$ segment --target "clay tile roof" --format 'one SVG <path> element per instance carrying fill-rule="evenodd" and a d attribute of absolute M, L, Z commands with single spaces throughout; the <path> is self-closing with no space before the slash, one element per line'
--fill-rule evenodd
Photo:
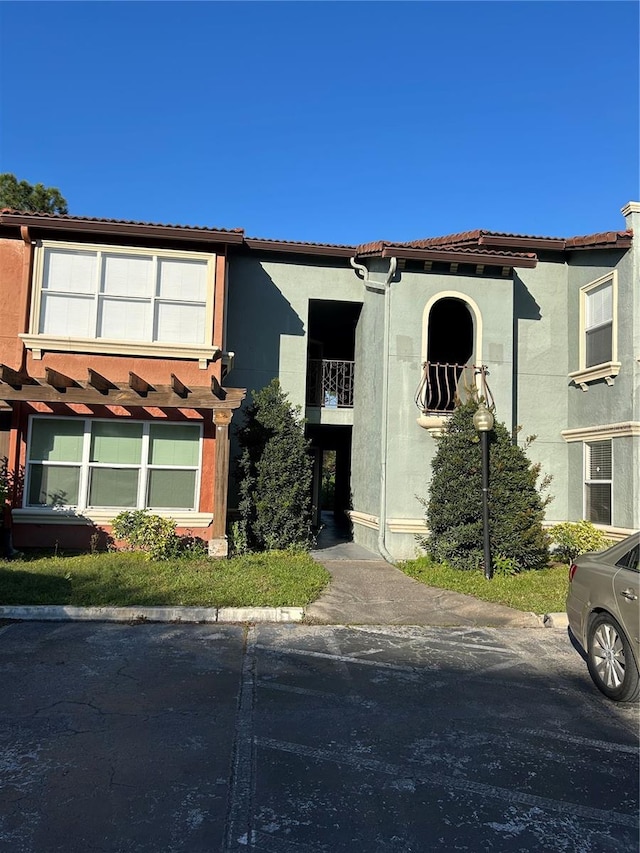
<path fill-rule="evenodd" d="M 381 253 L 385 246 L 393 246 L 398 244 L 386 243 L 383 241 L 375 241 L 373 242 L 361 244 L 356 247 L 356 252 L 358 256 L 372 255 Z"/>
<path fill-rule="evenodd" d="M 455 245 L 468 244 L 477 244 L 480 236 L 486 232 L 477 229 L 472 231 L 461 232 L 454 234 L 416 240 L 405 244 L 419 248 L 427 248 L 433 246 Z"/>
<path fill-rule="evenodd" d="M 578 237 L 569 238 L 518 234 L 477 229 L 438 237 L 425 238 L 404 243 L 394 243 L 382 241 L 363 244 L 357 248 L 358 255 L 379 255 L 391 248 L 446 251 L 455 249 L 460 252 L 467 250 L 474 250 L 479 253 L 483 248 L 492 249 L 494 254 L 524 250 L 539 251 L 560 251 L 591 248 L 629 248 L 633 235 L 632 231 L 612 231 Z"/>
<path fill-rule="evenodd" d="M 633 230 L 624 230 L 622 231 L 611 231 L 588 235 L 569 238 L 565 241 L 567 249 L 572 248 L 615 247 L 621 247 L 625 248 L 629 246 L 633 237 Z"/>
<path fill-rule="evenodd" d="M 0 223 L 12 225 L 31 225 L 43 228 L 65 230 L 112 233 L 146 234 L 152 236 L 173 236 L 180 238 L 208 240 L 217 237 L 219 242 L 221 237 L 231 242 L 241 242 L 245 231 L 241 228 L 231 229 L 215 228 L 204 226 L 176 225 L 133 220 L 111 219 L 42 212 L 22 211 L 4 208 L 0 212 Z"/>

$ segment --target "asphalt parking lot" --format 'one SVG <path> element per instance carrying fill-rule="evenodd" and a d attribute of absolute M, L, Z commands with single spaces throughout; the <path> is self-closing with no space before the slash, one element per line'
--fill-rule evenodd
<path fill-rule="evenodd" d="M 638 851 L 638 708 L 611 704 L 594 689 L 584 665 L 562 630 L 541 629 L 275 625 L 242 626 L 23 622 L 0 626 L 0 850 L 7 853 L 102 852 L 208 853 L 212 851 L 414 853 L 421 851 Z"/>

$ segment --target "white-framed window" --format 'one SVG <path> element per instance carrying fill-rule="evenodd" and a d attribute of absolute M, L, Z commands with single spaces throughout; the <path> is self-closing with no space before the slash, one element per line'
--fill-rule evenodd
<path fill-rule="evenodd" d="M 613 361 L 613 286 L 612 277 L 608 277 L 605 281 L 597 285 L 593 285 L 584 290 L 585 309 L 584 314 L 585 318 L 584 329 L 585 340 L 584 344 L 585 352 L 584 366 L 588 368 Z"/>
<path fill-rule="evenodd" d="M 584 463 L 585 467 L 584 484 L 584 515 L 585 519 L 597 524 L 612 525 L 612 440 L 584 442 Z"/>
<path fill-rule="evenodd" d="M 88 510 L 94 508 L 172 510 L 196 510 L 199 492 L 202 434 L 200 424 L 169 423 L 33 416 L 29 427 L 24 505 L 30 507 Z"/>
<path fill-rule="evenodd" d="M 614 379 L 619 372 L 621 366 L 617 359 L 617 270 L 612 271 L 580 289 L 579 338 L 579 369 L 568 375 L 586 391 L 590 381 L 605 379 L 609 385 L 613 385 Z"/>
<path fill-rule="evenodd" d="M 181 350 L 188 355 L 205 357 L 207 349 L 212 349 L 215 255 L 203 253 L 52 242 L 44 241 L 37 248 L 29 334 L 22 336 L 27 346 L 39 352 L 43 349 L 156 354 Z"/>

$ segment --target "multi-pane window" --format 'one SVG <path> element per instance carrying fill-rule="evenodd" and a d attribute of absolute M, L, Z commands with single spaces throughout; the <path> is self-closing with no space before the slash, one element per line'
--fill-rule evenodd
<path fill-rule="evenodd" d="M 103 508 L 196 509 L 197 491 L 200 462 L 201 429 L 199 425 L 166 423 L 108 421 L 81 419 L 33 417 L 31 424 L 28 454 L 26 500 L 28 506 L 61 506 L 82 509 Z"/>
<path fill-rule="evenodd" d="M 608 525 L 612 524 L 612 440 L 585 442 L 585 518 L 594 523 Z"/>
<path fill-rule="evenodd" d="M 613 282 L 609 280 L 597 286 L 585 291 L 585 367 L 591 367 L 608 362 L 613 360 Z"/>
<path fill-rule="evenodd" d="M 190 345 L 209 344 L 211 333 L 207 319 L 207 301 L 213 266 L 213 257 L 186 253 L 154 253 L 149 251 L 45 245 L 42 250 L 42 271 L 38 333 L 42 335 Z"/>

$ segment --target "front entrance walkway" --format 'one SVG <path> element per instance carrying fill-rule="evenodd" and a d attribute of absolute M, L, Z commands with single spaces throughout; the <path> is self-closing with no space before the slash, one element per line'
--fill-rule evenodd
<path fill-rule="evenodd" d="M 326 561 L 345 560 L 357 560 L 361 561 L 374 560 L 380 560 L 380 556 L 352 542 L 352 535 L 348 519 L 342 520 L 329 511 L 322 511 L 321 516 L 322 525 L 318 534 L 315 549 L 311 552 L 314 559 L 322 564 Z"/>
<path fill-rule="evenodd" d="M 319 624 L 365 624 L 388 625 L 521 627 L 542 627 L 542 619 L 534 614 L 524 613 L 502 605 L 485 602 L 470 596 L 426 586 L 408 576 L 373 553 L 349 540 L 349 530 L 335 523 L 332 514 L 323 513 L 323 527 L 320 532 L 315 550 L 310 553 L 313 559 L 325 567 L 331 574 L 330 584 L 319 599 L 305 609 L 305 622 Z"/>

